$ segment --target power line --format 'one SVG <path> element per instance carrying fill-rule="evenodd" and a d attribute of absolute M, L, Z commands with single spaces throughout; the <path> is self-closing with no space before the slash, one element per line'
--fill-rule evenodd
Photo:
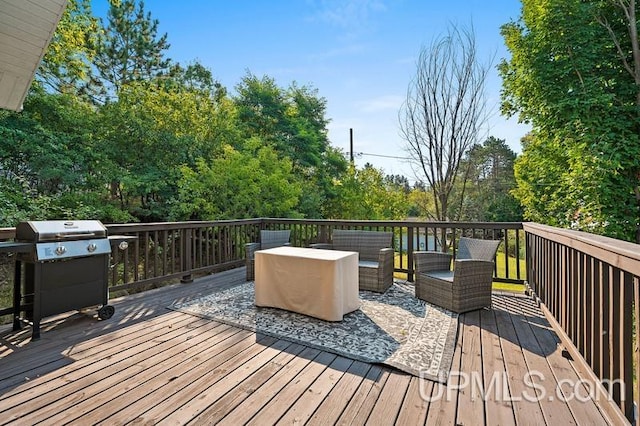
<path fill-rule="evenodd" d="M 374 157 L 391 158 L 397 160 L 412 160 L 412 158 L 410 157 L 399 157 L 392 155 L 375 154 L 371 154 L 366 152 L 358 152 L 357 155 L 367 155 L 370 157 Z"/>
<path fill-rule="evenodd" d="M 360 157 L 361 156 L 368 156 L 386 158 L 392 159 L 407 160 L 412 160 L 412 158 L 408 157 L 403 157 L 387 155 L 368 153 L 359 152 L 354 154 Z"/>
<path fill-rule="evenodd" d="M 353 163 L 354 159 L 354 156 L 360 157 L 364 156 L 368 156 L 384 158 L 400 160 L 413 160 L 412 158 L 408 157 L 393 156 L 389 155 L 378 154 L 359 152 L 353 152 L 354 140 L 354 135 L 353 128 L 350 128 L 349 130 L 350 150 L 348 154 L 351 162 Z"/>

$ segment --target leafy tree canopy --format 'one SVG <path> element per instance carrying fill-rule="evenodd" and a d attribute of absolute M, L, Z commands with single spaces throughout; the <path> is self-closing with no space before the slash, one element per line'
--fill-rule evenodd
<path fill-rule="evenodd" d="M 177 220 L 194 219 L 206 220 L 229 219 L 238 219 L 256 217 L 273 217 L 292 216 L 292 210 L 297 204 L 302 188 L 292 173 L 291 161 L 287 159 L 278 159 L 277 153 L 269 146 L 264 146 L 259 139 L 255 138 L 247 144 L 252 146 L 254 150 L 238 151 L 229 145 L 224 148 L 222 155 L 208 162 L 204 159 L 198 159 L 194 168 L 182 166 L 179 184 L 179 195 L 172 212 L 172 217 Z"/>
<path fill-rule="evenodd" d="M 69 0 L 66 8 L 49 45 L 42 62 L 36 73 L 36 80 L 46 88 L 54 92 L 74 95 L 88 99 L 92 99 L 98 89 L 92 66 L 95 55 L 95 49 L 93 48 L 102 29 L 97 18 L 91 15 L 90 0 Z"/>
<path fill-rule="evenodd" d="M 271 77 L 258 78 L 249 73 L 239 82 L 232 98 L 206 67 L 196 61 L 182 65 L 167 59 L 168 36 L 158 34 L 158 22 L 146 11 L 142 0 L 112 0 L 105 23 L 92 15 L 89 0 L 70 0 L 22 113 L 0 112 L 0 226 L 12 226 L 25 219 L 92 218 L 113 222 L 240 218 L 263 216 L 383 219 L 405 217 L 406 179 L 387 179 L 370 166 L 360 171 L 350 167 L 342 151 L 331 146 L 327 136 L 326 100 L 312 87 L 295 84 L 280 88 Z"/>
<path fill-rule="evenodd" d="M 502 33 L 511 55 L 510 60 L 503 60 L 499 67 L 503 80 L 502 109 L 508 115 L 518 115 L 520 120 L 532 123 L 533 130 L 515 166 L 518 188 L 513 192 L 525 207 L 525 218 L 558 226 L 572 227 L 624 239 L 640 241 L 639 188 L 640 128 L 638 94 L 640 90 L 627 66 L 632 56 L 621 58 L 620 52 L 635 52 L 629 30 L 638 24 L 629 22 L 620 2 L 603 1 L 589 2 L 578 0 L 524 0 L 520 19 L 503 25 Z"/>

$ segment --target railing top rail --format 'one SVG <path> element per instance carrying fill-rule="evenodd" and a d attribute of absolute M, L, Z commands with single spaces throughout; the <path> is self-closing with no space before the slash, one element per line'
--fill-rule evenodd
<path fill-rule="evenodd" d="M 300 223 L 311 224 L 332 225 L 341 226 L 339 225 L 358 226 L 397 226 L 446 228 L 479 229 L 522 229 L 522 222 L 456 222 L 434 221 L 408 220 L 403 221 L 397 220 L 354 220 L 320 219 L 302 219 L 280 218 L 264 218 L 260 220 L 266 223 Z"/>
<path fill-rule="evenodd" d="M 186 229 L 191 228 L 237 224 L 257 224 L 261 223 L 262 219 L 239 219 L 237 220 L 196 221 L 172 222 L 133 223 L 121 224 L 105 224 L 110 233 L 119 232 L 134 232 L 139 229 L 150 230 Z"/>
<path fill-rule="evenodd" d="M 478 229 L 522 229 L 522 222 L 454 222 L 410 220 L 401 221 L 383 220 L 345 220 L 311 219 L 275 218 L 252 218 L 250 219 L 241 219 L 206 221 L 161 222 L 143 223 L 105 224 L 110 234 L 127 233 L 142 231 L 173 230 L 237 224 L 260 224 L 267 223 L 347 226 L 386 227 L 414 227 L 437 228 Z M 0 241 L 13 239 L 15 235 L 15 228 L 0 228 Z"/>
<path fill-rule="evenodd" d="M 523 223 L 523 227 L 526 232 L 551 240 L 580 251 L 588 255 L 599 259 L 634 275 L 640 276 L 640 245 L 604 236 L 592 234 L 586 232 L 566 229 L 562 229 L 536 223 Z"/>

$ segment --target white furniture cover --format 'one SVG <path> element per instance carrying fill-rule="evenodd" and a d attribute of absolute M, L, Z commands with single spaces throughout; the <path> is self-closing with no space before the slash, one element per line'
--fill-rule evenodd
<path fill-rule="evenodd" d="M 343 315 L 359 308 L 358 279 L 358 253 L 352 252 L 293 247 L 284 246 L 255 252 L 255 305 L 263 307 L 272 307 L 289 310 L 329 321 L 342 321 Z"/>

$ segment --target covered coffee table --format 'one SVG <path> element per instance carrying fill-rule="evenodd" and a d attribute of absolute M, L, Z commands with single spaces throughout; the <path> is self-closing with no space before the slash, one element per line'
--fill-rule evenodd
<path fill-rule="evenodd" d="M 255 306 L 281 308 L 329 321 L 341 321 L 344 315 L 359 308 L 358 279 L 358 253 L 352 252 L 292 247 L 287 246 L 258 251 L 255 255 Z"/>

